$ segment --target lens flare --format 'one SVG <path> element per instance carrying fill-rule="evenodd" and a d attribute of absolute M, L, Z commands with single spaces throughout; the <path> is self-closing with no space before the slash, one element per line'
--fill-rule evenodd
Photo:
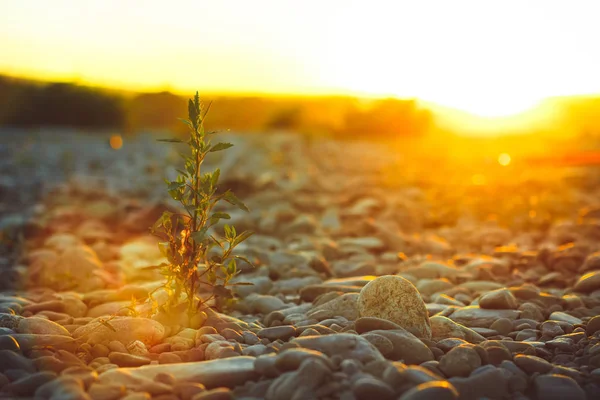
<path fill-rule="evenodd" d="M 115 134 L 110 137 L 110 145 L 112 149 L 116 150 L 120 149 L 123 145 L 123 140 L 121 136 L 122 135 Z"/>
<path fill-rule="evenodd" d="M 505 153 L 501 153 L 498 157 L 498 163 L 503 166 L 507 166 L 509 165 L 511 161 L 511 157 L 509 154 Z"/>

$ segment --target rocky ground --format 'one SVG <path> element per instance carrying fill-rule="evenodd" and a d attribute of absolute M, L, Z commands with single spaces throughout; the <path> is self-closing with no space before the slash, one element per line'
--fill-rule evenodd
<path fill-rule="evenodd" d="M 162 261 L 155 240 L 147 231 L 164 209 L 174 206 L 165 199 L 163 176 L 174 177 L 178 157 L 169 145 L 157 144 L 149 134 L 126 139 L 122 150 L 110 149 L 107 136 L 53 131 L 30 133 L 0 132 L 0 271 L 0 398 L 73 399 L 379 399 L 600 399 L 600 181 L 597 169 L 560 170 L 489 167 L 481 171 L 427 154 L 427 162 L 382 144 L 306 141 L 294 136 L 228 135 L 237 146 L 212 161 L 221 168 L 222 185 L 235 191 L 251 209 L 250 214 L 231 210 L 233 226 L 257 232 L 238 249 L 257 266 L 244 265 L 239 280 L 254 284 L 235 288 L 240 301 L 226 315 L 207 308 L 190 318 L 183 312 L 151 311 L 167 300 L 160 275 L 143 268 Z M 485 173 L 486 185 L 473 178 L 473 174 Z"/>

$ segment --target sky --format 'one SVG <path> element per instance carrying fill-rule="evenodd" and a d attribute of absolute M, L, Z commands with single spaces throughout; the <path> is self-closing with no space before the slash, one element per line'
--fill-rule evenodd
<path fill-rule="evenodd" d="M 0 0 L 0 73 L 52 80 L 73 80 L 82 83 L 138 90 L 151 90 L 291 94 L 344 94 L 416 98 L 484 116 L 517 113 L 527 109 L 546 97 L 600 93 L 600 53 L 598 49 L 600 0 L 416 0 L 410 1 L 394 0 L 210 0 L 142 0 L 52 0 Z"/>

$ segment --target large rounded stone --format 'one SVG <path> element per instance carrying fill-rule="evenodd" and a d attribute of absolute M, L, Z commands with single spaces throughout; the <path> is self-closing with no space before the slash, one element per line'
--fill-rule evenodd
<path fill-rule="evenodd" d="M 364 286 L 359 295 L 358 300 L 358 309 L 361 317 L 375 317 L 390 320 L 418 337 L 425 338 L 431 338 L 431 328 L 426 307 L 418 291 L 413 284 L 404 278 L 399 276 L 387 275 L 375 279 Z"/>
<path fill-rule="evenodd" d="M 127 344 L 137 340 L 149 346 L 159 343 L 165 335 L 165 329 L 163 325 L 156 321 L 144 318 L 122 317 L 117 317 L 110 320 L 103 318 L 97 318 L 85 325 L 76 329 L 73 333 L 73 338 L 84 338 L 89 344 L 108 343 L 114 340 Z"/>

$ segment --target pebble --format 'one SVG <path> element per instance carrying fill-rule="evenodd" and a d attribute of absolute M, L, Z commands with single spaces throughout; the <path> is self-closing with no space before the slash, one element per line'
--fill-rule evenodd
<path fill-rule="evenodd" d="M 387 330 L 400 329 L 401 327 L 397 324 L 391 321 L 385 319 L 374 317 L 361 317 L 356 320 L 354 324 L 355 330 L 360 334 L 375 330 Z"/>
<path fill-rule="evenodd" d="M 361 378 L 353 382 L 352 386 L 352 390 L 357 400 L 367 400 L 372 399 L 391 400 L 395 399 L 395 394 L 392 388 L 384 382 L 371 377 L 364 377 L 366 378 Z"/>
<path fill-rule="evenodd" d="M 206 391 L 206 387 L 204 385 L 192 382 L 178 381 L 173 384 L 173 392 L 183 400 L 190 400 L 196 395 L 205 391 Z"/>
<path fill-rule="evenodd" d="M 447 338 L 458 338 L 463 339 L 471 343 L 479 343 L 485 340 L 483 336 L 468 328 L 455 322 L 449 318 L 442 316 L 434 316 L 430 318 L 432 334 L 432 340 L 437 341 Z"/>
<path fill-rule="evenodd" d="M 533 384 L 537 398 L 547 400 L 561 400 L 565 399 L 576 400 L 585 400 L 586 398 L 585 392 L 579 386 L 576 381 L 569 377 L 561 375 L 551 374 L 547 375 L 539 375 L 533 379 Z"/>
<path fill-rule="evenodd" d="M 74 367 L 69 367 L 62 371 L 61 376 L 71 376 L 76 378 L 83 382 L 84 387 L 89 387 L 93 382 L 97 381 L 98 377 L 98 373 L 91 368 L 84 366 L 72 366 Z"/>
<path fill-rule="evenodd" d="M 590 293 L 596 290 L 600 289 L 600 271 L 592 271 L 580 277 L 573 287 L 574 291 L 584 293 Z"/>
<path fill-rule="evenodd" d="M 513 362 L 506 360 L 499 365 L 501 371 L 505 372 L 505 375 L 508 379 L 507 383 L 510 392 L 525 392 L 529 384 L 529 379 L 528 375 Z"/>
<path fill-rule="evenodd" d="M 465 377 L 469 376 L 472 371 L 481 366 L 481 359 L 477 352 L 474 348 L 467 345 L 460 345 L 452 349 L 441 358 L 439 366 L 440 370 L 448 377 L 453 377 L 460 376 Z"/>
<path fill-rule="evenodd" d="M 197 394 L 192 397 L 192 400 L 232 400 L 234 397 L 232 391 L 226 388 L 215 388 L 217 389 L 208 390 Z"/>
<path fill-rule="evenodd" d="M 433 382 L 422 383 L 403 393 L 399 400 L 427 400 L 431 399 L 442 400 L 456 400 L 459 398 L 459 394 L 455 387 L 447 381 L 431 381 Z"/>
<path fill-rule="evenodd" d="M 39 372 L 30 374 L 7 385 L 2 388 L 1 392 L 21 397 L 27 397 L 32 396 L 39 387 L 56 378 L 57 374 L 50 372 Z"/>
<path fill-rule="evenodd" d="M 331 369 L 333 369 L 330 359 L 322 353 L 318 351 L 301 348 L 291 349 L 283 351 L 277 355 L 274 364 L 276 368 L 284 372 L 290 371 L 298 369 L 304 360 L 308 358 L 314 358 L 319 360 Z"/>
<path fill-rule="evenodd" d="M 282 340 L 286 341 L 292 337 L 297 336 L 297 331 L 295 327 L 291 326 L 278 326 L 276 327 L 271 327 L 262 329 L 257 332 L 257 336 L 262 339 L 265 338 L 271 341 Z"/>
<path fill-rule="evenodd" d="M 357 301 L 360 295 L 356 293 L 345 293 L 323 304 L 316 306 L 307 313 L 307 317 L 320 320 L 337 317 L 343 317 L 349 320 L 356 320 L 359 316 Z"/>
<path fill-rule="evenodd" d="M 145 357 L 133 355 L 128 353 L 118 352 L 111 352 L 108 356 L 110 362 L 119 366 L 120 367 L 137 367 L 150 364 L 151 360 Z"/>
<path fill-rule="evenodd" d="M 587 323 L 586 328 L 586 332 L 589 337 L 598 331 L 600 331 L 600 314 L 599 316 L 595 316 L 590 319 Z"/>
<path fill-rule="evenodd" d="M 365 363 L 372 361 L 383 360 L 384 358 L 381 354 L 372 344 L 362 337 L 347 333 L 339 333 L 325 336 L 306 336 L 292 339 L 291 343 L 295 343 L 301 347 L 321 352 L 331 357 L 336 355 L 345 359 L 355 359 Z M 385 331 L 375 331 L 380 334 Z"/>
<path fill-rule="evenodd" d="M 17 333 L 27 334 L 46 335 L 55 335 L 72 336 L 64 327 L 60 325 L 55 322 L 42 318 L 31 317 L 21 319 L 16 330 Z"/>
<path fill-rule="evenodd" d="M 152 380 L 160 373 L 167 373 L 171 374 L 181 381 L 192 381 L 203 385 L 208 388 L 221 387 L 232 387 L 241 385 L 248 381 L 257 379 L 257 374 L 254 370 L 254 357 L 239 356 L 238 357 L 206 361 L 158 365 L 151 365 L 135 368 L 118 368 L 110 370 L 99 375 L 99 383 L 124 385 L 127 387 L 132 387 L 138 384 L 139 379 L 147 379 Z"/>
<path fill-rule="evenodd" d="M 15 351 L 16 352 L 21 350 L 20 347 L 19 342 L 11 335 L 3 335 L 1 336 L 0 337 L 0 351 L 6 350 L 11 352 Z"/>
<path fill-rule="evenodd" d="M 149 346 L 160 343 L 165 334 L 165 329 L 159 322 L 149 319 L 144 318 L 122 317 L 117 317 L 105 322 L 102 317 L 94 320 L 87 324 L 76 329 L 73 333 L 73 338 L 85 338 L 87 343 L 94 344 L 100 343 L 105 344 L 115 340 L 125 344 L 138 340 Z M 103 325 L 103 321 L 108 325 L 110 326 Z"/>
<path fill-rule="evenodd" d="M 562 335 L 565 333 L 560 325 L 560 324 L 555 321 L 545 321 L 540 325 L 541 334 L 544 336 L 551 338 Z"/>
<path fill-rule="evenodd" d="M 0 364 L 0 372 L 5 372 L 12 369 L 25 371 L 30 372 L 34 372 L 35 368 L 32 361 L 17 353 L 13 351 L 9 350 L 0 350 L 0 360 L 3 360 Z"/>
<path fill-rule="evenodd" d="M 123 397 L 126 393 L 126 389 L 124 386 L 116 384 L 111 384 L 93 383 L 88 390 L 88 394 L 95 400 L 117 400 Z"/>
<path fill-rule="evenodd" d="M 517 366 L 530 375 L 536 373 L 542 373 L 540 374 L 548 373 L 553 368 L 552 364 L 545 360 L 539 357 L 528 355 L 516 355 L 514 358 L 514 362 Z"/>
<path fill-rule="evenodd" d="M 358 296 L 358 309 L 361 317 L 375 317 L 388 320 L 395 323 L 418 337 L 431 338 L 431 329 L 426 307 L 418 291 L 415 286 L 403 277 L 398 276 L 387 275 L 375 279 L 365 285 Z"/>
<path fill-rule="evenodd" d="M 434 359 L 433 353 L 431 351 L 421 340 L 409 332 L 403 329 L 398 329 L 396 330 L 379 330 L 371 331 L 370 334 L 376 334 L 385 337 L 392 343 L 393 349 L 388 358 L 395 361 L 402 360 L 408 364 L 420 364 Z"/>
<path fill-rule="evenodd" d="M 183 362 L 180 356 L 174 353 L 170 352 L 164 352 L 159 355 L 158 360 L 159 364 L 171 364 Z"/>
<path fill-rule="evenodd" d="M 544 315 L 542 311 L 538 305 L 531 303 L 524 303 L 518 308 L 521 312 L 520 317 L 524 319 L 529 319 L 541 322 L 545 319 Z"/>
<path fill-rule="evenodd" d="M 276 378 L 269 387 L 265 397 L 266 400 L 290 399 L 295 398 L 318 398 L 315 391 L 323 383 L 328 380 L 331 374 L 331 370 L 323 363 L 319 359 L 308 358 L 302 362 L 300 368 L 296 371 L 287 372 Z"/>
<path fill-rule="evenodd" d="M 501 371 L 501 370 L 490 365 L 486 365 L 479 368 L 471 373 L 470 377 L 455 377 L 448 379 L 449 383 L 455 387 L 460 394 L 461 398 L 471 399 L 488 398 L 492 399 L 499 398 L 506 398 L 508 395 L 508 379 Z"/>
<path fill-rule="evenodd" d="M 549 317 L 549 320 L 561 321 L 569 323 L 573 325 L 577 324 L 581 324 L 584 322 L 580 319 L 575 317 L 564 312 L 558 311 L 551 313 Z"/>
<path fill-rule="evenodd" d="M 124 400 L 149 400 L 153 397 L 148 393 L 144 392 L 138 392 L 134 393 L 131 393 L 120 399 Z"/>
<path fill-rule="evenodd" d="M 498 289 L 485 293 L 479 300 L 479 304 L 480 308 L 487 309 L 509 309 L 513 310 L 517 309 L 518 305 L 517 299 L 515 297 L 508 289 Z"/>
<path fill-rule="evenodd" d="M 392 357 L 394 350 L 394 346 L 392 342 L 387 338 L 381 335 L 378 335 L 374 333 L 368 333 L 360 335 L 366 339 L 377 348 L 382 355 L 387 358 Z"/>
<path fill-rule="evenodd" d="M 476 327 L 489 328 L 493 323 L 501 318 L 504 318 L 513 321 L 519 317 L 520 312 L 516 310 L 490 310 L 481 308 L 478 306 L 469 306 L 457 309 L 447 317 L 458 323 L 468 327 Z"/>

